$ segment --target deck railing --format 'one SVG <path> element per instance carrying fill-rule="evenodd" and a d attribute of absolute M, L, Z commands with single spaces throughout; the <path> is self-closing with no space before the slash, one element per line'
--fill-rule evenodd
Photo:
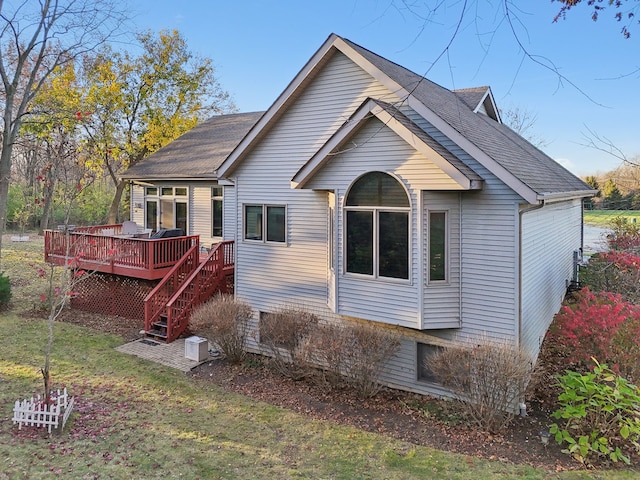
<path fill-rule="evenodd" d="M 120 234 L 121 225 L 104 225 L 91 227 L 76 227 L 73 231 L 51 230 L 45 231 L 45 261 L 61 265 L 72 261 L 77 268 L 152 280 L 162 278 L 184 255 L 191 248 L 199 245 L 199 236 L 185 236 L 159 239 L 137 238 Z"/>

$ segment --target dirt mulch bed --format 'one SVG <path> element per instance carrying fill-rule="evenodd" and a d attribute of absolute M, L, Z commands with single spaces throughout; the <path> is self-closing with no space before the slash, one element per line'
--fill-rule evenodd
<path fill-rule="evenodd" d="M 224 360 L 211 361 L 201 365 L 191 372 L 192 376 L 201 381 L 210 381 L 223 388 L 262 401 L 289 409 L 312 418 L 326 420 L 399 439 L 410 443 L 458 453 L 474 457 L 481 457 L 516 464 L 526 464 L 552 471 L 559 471 L 580 468 L 577 463 L 560 452 L 560 448 L 551 443 L 546 447 L 542 444 L 539 434 L 549 423 L 547 413 L 532 411 L 525 417 L 516 417 L 505 435 L 491 435 L 464 425 L 456 418 L 450 403 L 415 394 L 393 390 L 384 390 L 372 399 L 361 400 L 351 390 L 333 388 L 304 381 L 294 381 L 283 377 L 271 371 L 263 358 L 251 356 L 249 361 L 240 366 L 231 365 Z"/>
<path fill-rule="evenodd" d="M 250 356 L 243 366 L 234 366 L 222 359 L 208 362 L 197 367 L 189 375 L 201 382 L 212 382 L 224 389 L 291 410 L 311 418 L 325 420 L 402 440 L 409 443 L 467 455 L 470 463 L 474 456 L 516 464 L 526 464 L 553 472 L 577 469 L 582 466 L 563 453 L 552 439 L 546 447 L 540 440 L 540 432 L 546 430 L 551 421 L 548 413 L 543 406 L 530 406 L 527 417 L 516 417 L 506 433 L 499 435 L 492 435 L 462 424 L 451 408 L 451 403 L 415 394 L 393 390 L 384 390 L 373 399 L 363 400 L 347 389 L 330 388 L 310 382 L 286 379 L 270 370 L 264 357 Z M 126 342 L 140 338 L 142 322 L 72 310 L 63 314 L 62 321 L 121 336 Z"/>
<path fill-rule="evenodd" d="M 71 309 L 63 312 L 59 318 L 60 321 L 90 328 L 91 329 L 105 333 L 117 335 L 123 338 L 127 343 L 138 339 L 141 337 L 140 331 L 144 330 L 144 322 L 142 321 L 116 316 L 107 316 L 90 312 L 86 312 L 76 309 Z"/>

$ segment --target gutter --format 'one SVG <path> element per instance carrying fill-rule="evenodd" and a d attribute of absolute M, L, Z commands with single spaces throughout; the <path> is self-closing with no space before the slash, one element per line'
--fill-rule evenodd
<path fill-rule="evenodd" d="M 578 190 L 566 192 L 550 193 L 542 193 L 537 195 L 537 200 L 548 203 L 561 201 L 568 200 L 572 200 L 578 198 L 588 198 L 593 197 L 597 194 L 596 190 L 588 189 L 590 190 Z"/>
<path fill-rule="evenodd" d="M 121 176 L 119 177 L 121 180 L 134 182 L 167 182 L 190 181 L 210 181 L 218 179 L 215 175 L 209 176 L 202 175 L 200 176 L 186 176 L 182 177 L 175 175 L 171 176 L 163 177 L 149 177 L 127 176 Z"/>

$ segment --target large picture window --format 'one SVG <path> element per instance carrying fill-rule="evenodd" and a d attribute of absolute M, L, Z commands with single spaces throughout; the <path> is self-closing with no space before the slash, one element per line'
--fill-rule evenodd
<path fill-rule="evenodd" d="M 257 241 L 282 243 L 286 242 L 286 210 L 285 206 L 279 205 L 244 205 L 244 239 Z"/>
<path fill-rule="evenodd" d="M 359 178 L 350 188 L 345 204 L 346 272 L 386 278 L 409 279 L 409 222 L 410 206 L 407 194 L 402 185 L 392 176 L 382 172 L 371 172 Z"/>

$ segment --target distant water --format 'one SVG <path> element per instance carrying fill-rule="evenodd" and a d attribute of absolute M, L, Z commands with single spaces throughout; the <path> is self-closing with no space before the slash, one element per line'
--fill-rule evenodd
<path fill-rule="evenodd" d="M 606 236 L 610 229 L 585 224 L 583 228 L 584 238 L 584 244 L 583 249 L 586 254 L 607 250 Z"/>

